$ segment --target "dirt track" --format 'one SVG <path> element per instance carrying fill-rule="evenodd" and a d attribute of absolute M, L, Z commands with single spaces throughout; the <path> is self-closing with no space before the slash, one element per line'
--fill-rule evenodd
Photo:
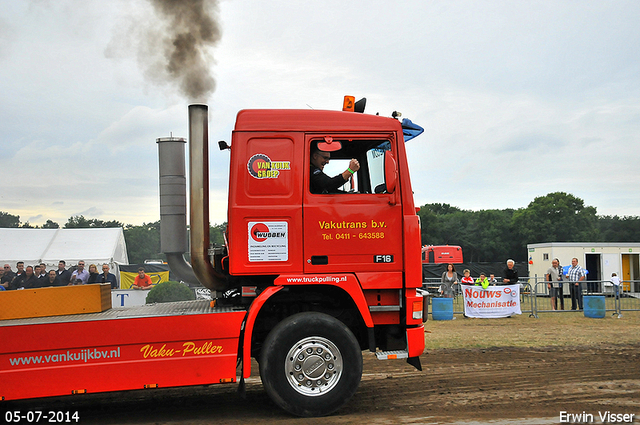
<path fill-rule="evenodd" d="M 417 424 L 428 423 L 486 423 L 522 423 L 524 418 L 533 418 L 526 423 L 560 423 L 560 411 L 578 414 L 584 411 L 593 414 L 599 424 L 598 412 L 635 413 L 635 423 L 640 423 L 640 345 L 610 345 L 575 349 L 565 348 L 546 348 L 538 349 L 504 348 L 461 350 L 435 350 L 421 356 L 424 372 L 418 372 L 403 361 L 378 361 L 365 352 L 363 379 L 357 393 L 346 405 L 331 417 L 303 419 L 292 417 L 278 409 L 263 392 L 259 378 L 252 377 L 247 384 L 247 393 L 245 401 L 235 394 L 235 385 L 123 392 L 114 394 L 65 397 L 35 401 L 4 402 L 2 411 L 11 410 L 78 410 L 82 423 L 144 424 L 209 423 L 244 424 L 303 423 L 307 424 L 346 423 L 369 423 L 378 424 L 401 423 Z"/>

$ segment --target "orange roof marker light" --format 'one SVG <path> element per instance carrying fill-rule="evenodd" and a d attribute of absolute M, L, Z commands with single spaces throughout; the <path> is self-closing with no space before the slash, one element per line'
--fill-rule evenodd
<path fill-rule="evenodd" d="M 353 96 L 349 96 L 345 95 L 344 98 L 342 111 L 354 112 L 355 102 L 355 97 Z"/>
<path fill-rule="evenodd" d="M 366 98 L 361 99 L 356 102 L 354 96 L 344 96 L 343 105 L 343 111 L 351 112 L 364 113 L 365 108 L 366 104 Z"/>

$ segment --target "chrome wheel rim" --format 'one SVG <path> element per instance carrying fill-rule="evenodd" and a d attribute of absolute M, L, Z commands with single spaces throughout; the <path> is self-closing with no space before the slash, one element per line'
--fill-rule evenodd
<path fill-rule="evenodd" d="M 326 338 L 314 336 L 305 338 L 295 343 L 289 351 L 285 360 L 285 369 L 289 383 L 295 391 L 306 396 L 319 396 L 332 390 L 338 383 L 343 370 L 343 361 L 340 351 L 336 345 Z"/>

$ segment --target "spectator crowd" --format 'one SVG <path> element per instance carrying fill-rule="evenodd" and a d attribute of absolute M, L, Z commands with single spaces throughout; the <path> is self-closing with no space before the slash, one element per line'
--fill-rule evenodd
<path fill-rule="evenodd" d="M 85 269 L 85 261 L 79 260 L 76 266 L 67 269 L 65 260 L 60 260 L 57 269 L 47 270 L 46 264 L 42 263 L 33 266 L 29 265 L 25 267 L 24 261 L 17 262 L 16 266 L 17 270 L 13 271 L 10 264 L 4 264 L 3 268 L 0 272 L 0 291 L 9 290 L 31 289 L 36 288 L 77 285 L 99 283 L 109 283 L 112 289 L 116 289 L 118 285 L 116 277 L 113 273 L 110 273 L 110 268 L 108 264 L 102 264 L 102 273 L 98 272 L 98 267 L 94 264 L 90 264 L 88 270 Z"/>
<path fill-rule="evenodd" d="M 458 281 L 458 276 L 455 267 L 452 263 L 447 264 L 447 270 L 442 274 L 441 281 L 441 285 L 439 291 L 444 297 L 452 298 L 454 295 L 454 285 L 459 283 L 467 285 L 474 285 L 481 286 L 485 289 L 492 285 L 508 285 L 517 284 L 519 280 L 518 273 L 516 269 L 514 260 L 509 259 L 506 264 L 506 268 L 503 270 L 501 283 L 498 281 L 493 273 L 486 277 L 486 273 L 482 272 L 478 278 L 474 280 L 471 276 L 470 270 L 464 269 L 462 279 Z"/>
<path fill-rule="evenodd" d="M 544 277 L 548 290 L 552 310 L 565 310 L 563 287 L 567 289 L 571 300 L 571 310 L 583 310 L 583 293 L 599 292 L 598 282 L 586 282 L 587 270 L 579 266 L 577 258 L 572 258 L 570 267 L 563 269 L 558 258 L 554 258 Z M 467 268 L 462 272 L 464 277 L 459 280 L 454 264 L 447 264 L 447 270 L 443 272 L 439 291 L 443 297 L 453 298 L 455 292 L 454 285 L 459 284 L 482 286 L 485 290 L 491 285 L 508 285 L 520 283 L 514 260 L 509 259 L 503 272 L 501 283 L 491 274 L 488 279 L 485 273 L 481 273 L 479 278 L 474 280 Z M 613 272 L 610 280 L 617 305 L 619 305 L 621 286 L 621 279 Z"/>

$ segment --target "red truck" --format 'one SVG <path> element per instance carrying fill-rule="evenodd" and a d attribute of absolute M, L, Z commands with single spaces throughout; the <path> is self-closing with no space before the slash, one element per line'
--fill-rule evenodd
<path fill-rule="evenodd" d="M 257 360 L 264 388 L 275 403 L 290 413 L 301 416 L 328 415 L 343 405 L 356 391 L 362 375 L 362 351 L 371 351 L 380 359 L 404 358 L 418 369 L 424 348 L 423 301 L 421 294 L 420 225 L 414 203 L 401 124 L 395 119 L 345 111 L 295 110 L 243 110 L 238 113 L 231 146 L 220 141 L 221 149 L 230 149 L 228 224 L 226 246 L 212 249 L 209 242 L 208 114 L 206 105 L 189 106 L 190 220 L 190 264 L 183 258 L 187 248 L 185 155 L 185 139 L 158 139 L 160 168 L 161 245 L 171 269 L 185 282 L 199 282 L 213 291 L 216 301 L 194 301 L 109 309 L 96 313 L 0 321 L 0 397 L 5 400 L 136 389 L 239 382 L 241 389 L 251 373 L 251 356 Z M 361 166 L 345 189 L 332 194 L 310 192 L 310 159 L 312 147 L 330 155 L 332 163 L 356 158 Z"/>

